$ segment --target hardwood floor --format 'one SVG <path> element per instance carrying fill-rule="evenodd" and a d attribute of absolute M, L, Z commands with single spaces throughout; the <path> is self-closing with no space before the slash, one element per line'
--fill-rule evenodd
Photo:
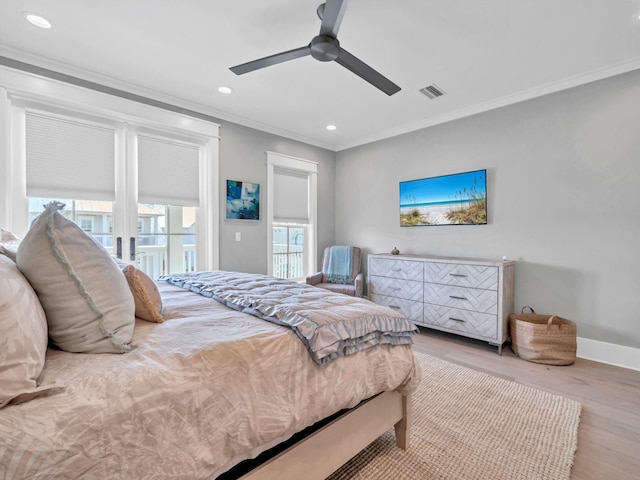
<path fill-rule="evenodd" d="M 573 399 L 583 404 L 578 435 L 578 446 L 572 471 L 572 480 L 595 480 L 640 479 L 640 372 L 608 365 L 578 358 L 572 366 L 548 366 L 525 361 L 515 356 L 508 344 L 504 347 L 502 356 L 497 355 L 497 348 L 482 342 L 421 328 L 421 334 L 415 337 L 415 350 L 496 376 Z"/>

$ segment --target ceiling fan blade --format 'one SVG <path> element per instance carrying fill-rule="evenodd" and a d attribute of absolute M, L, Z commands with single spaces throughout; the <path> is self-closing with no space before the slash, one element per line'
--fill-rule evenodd
<path fill-rule="evenodd" d="M 401 90 L 401 88 L 397 85 L 363 62 L 342 48 L 340 48 L 339 56 L 334 60 L 339 64 L 351 71 L 385 93 L 390 96 Z"/>
<path fill-rule="evenodd" d="M 305 56 L 310 54 L 310 46 L 305 46 L 299 48 L 283 52 L 245 63 L 230 68 L 231 71 L 237 75 L 240 75 L 266 67 Z"/>
<path fill-rule="evenodd" d="M 323 4 L 323 8 L 319 8 L 318 13 L 320 16 L 320 10 L 323 10 L 321 15 L 322 21 L 320 31 L 320 35 L 327 35 L 336 38 L 347 6 L 347 0 L 326 0 L 326 4 Z"/>

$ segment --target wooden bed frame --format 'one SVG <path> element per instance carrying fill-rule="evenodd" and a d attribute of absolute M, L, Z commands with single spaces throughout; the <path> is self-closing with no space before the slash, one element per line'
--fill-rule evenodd
<path fill-rule="evenodd" d="M 243 476 L 240 480 L 298 480 L 302 478 L 310 480 L 323 480 L 390 428 L 395 427 L 396 445 L 403 449 L 408 449 L 409 431 L 411 423 L 411 396 L 394 390 L 381 393 L 365 401 L 353 408 Z"/>

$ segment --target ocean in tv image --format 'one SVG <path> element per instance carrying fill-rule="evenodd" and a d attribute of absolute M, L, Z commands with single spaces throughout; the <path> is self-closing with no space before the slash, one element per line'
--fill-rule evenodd
<path fill-rule="evenodd" d="M 466 225 L 487 224 L 486 169 L 469 172 L 400 182 L 400 226 L 447 225 Z"/>

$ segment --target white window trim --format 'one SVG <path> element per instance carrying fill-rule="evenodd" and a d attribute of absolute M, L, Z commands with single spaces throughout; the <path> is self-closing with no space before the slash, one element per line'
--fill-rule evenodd
<path fill-rule="evenodd" d="M 273 275 L 273 236 L 274 214 L 274 171 L 277 167 L 306 173 L 309 178 L 309 224 L 305 227 L 308 233 L 305 237 L 305 269 L 308 275 L 317 271 L 317 184 L 318 162 L 307 160 L 273 152 L 267 151 L 267 206 L 266 210 L 267 232 L 267 275 Z"/>
<path fill-rule="evenodd" d="M 24 149 L 24 113 L 27 106 L 54 111 L 59 109 L 83 116 L 96 117 L 113 122 L 126 133 L 129 128 L 147 129 L 170 136 L 178 136 L 197 142 L 200 146 L 200 192 L 201 204 L 208 207 L 198 209 L 198 268 L 210 270 L 219 268 L 219 125 L 214 123 L 115 96 L 6 67 L 0 65 L 0 153 L 0 225 L 19 235 L 24 235 L 28 228 L 27 211 L 25 154 Z M 126 139 L 116 145 L 116 169 L 131 170 L 131 165 L 123 165 L 122 159 L 131 145 Z"/>

